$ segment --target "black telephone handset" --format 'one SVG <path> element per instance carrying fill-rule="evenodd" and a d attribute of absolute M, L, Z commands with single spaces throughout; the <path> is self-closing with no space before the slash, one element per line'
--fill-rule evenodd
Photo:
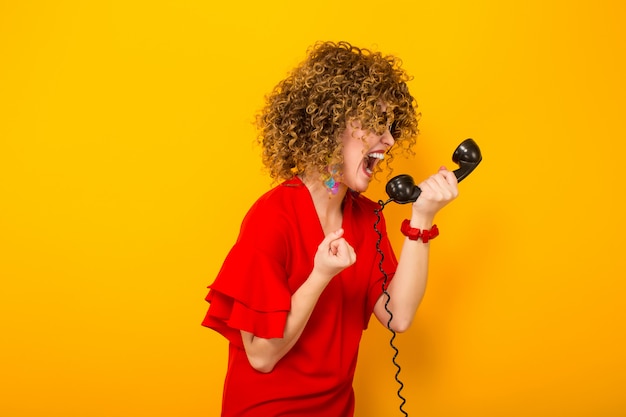
<path fill-rule="evenodd" d="M 459 182 L 469 175 L 478 165 L 482 161 L 482 156 L 479 147 L 473 139 L 468 138 L 457 147 L 452 156 L 453 162 L 459 165 L 458 169 L 453 172 Z M 412 177 L 406 174 L 401 174 L 391 179 L 386 186 L 386 191 L 390 198 L 385 204 L 391 201 L 401 204 L 405 204 L 415 202 L 421 193 L 421 189 L 415 185 Z"/>

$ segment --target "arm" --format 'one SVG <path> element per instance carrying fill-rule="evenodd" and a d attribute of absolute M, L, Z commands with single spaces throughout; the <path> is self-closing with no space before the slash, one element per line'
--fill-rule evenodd
<path fill-rule="evenodd" d="M 339 229 L 338 231 L 328 234 L 319 246 L 315 257 L 313 270 L 302 286 L 291 297 L 291 310 L 288 314 L 283 337 L 279 338 L 267 339 L 254 336 L 252 333 L 241 331 L 244 347 L 249 361 L 252 367 L 261 372 L 267 373 L 272 371 L 278 361 L 295 345 L 303 331 L 322 292 L 333 277 L 355 262 L 356 258 L 353 248 L 342 238 L 343 230 Z"/>
<path fill-rule="evenodd" d="M 393 315 L 391 327 L 394 331 L 403 332 L 409 328 L 424 295 L 427 282 L 430 242 L 425 244 L 419 239 L 415 241 L 405 238 L 402 248 L 396 273 L 387 290 L 390 296 L 388 307 Z M 437 212 L 447 204 L 457 197 L 458 193 L 456 176 L 451 172 L 442 167 L 437 173 L 418 185 L 423 191 L 418 199 L 412 206 L 411 228 L 430 229 Z M 379 321 L 387 328 L 389 320 L 389 314 L 384 307 L 388 297 L 382 293 L 374 308 L 374 313 Z"/>

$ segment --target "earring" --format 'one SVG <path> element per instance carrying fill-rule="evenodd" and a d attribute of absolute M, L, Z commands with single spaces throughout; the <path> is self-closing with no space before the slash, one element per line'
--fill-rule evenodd
<path fill-rule="evenodd" d="M 330 167 L 328 168 L 329 174 L 328 178 L 324 181 L 324 184 L 332 195 L 336 195 L 338 191 L 340 182 L 335 180 L 335 178 L 334 178 L 337 173 L 337 168 L 335 165 L 334 167 Z"/>
<path fill-rule="evenodd" d="M 328 188 L 330 193 L 334 195 L 336 195 L 338 191 L 339 186 L 339 182 L 335 180 L 331 175 L 325 182 L 324 180 L 324 185 Z"/>

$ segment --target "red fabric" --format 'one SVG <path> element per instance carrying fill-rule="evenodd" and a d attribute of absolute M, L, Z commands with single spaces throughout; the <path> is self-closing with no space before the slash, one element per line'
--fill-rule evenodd
<path fill-rule="evenodd" d="M 299 179 L 294 178 L 269 191 L 254 204 L 243 221 L 239 237 L 227 257 L 206 298 L 210 306 L 202 324 L 219 332 L 229 340 L 229 359 L 222 404 L 222 417 L 316 416 L 333 417 L 353 416 L 354 395 L 352 386 L 359 344 L 363 330 L 367 327 L 374 305 L 382 292 L 383 276 L 379 269 L 380 256 L 376 251 L 377 235 L 373 227 L 376 220 L 375 210 L 380 206 L 361 195 L 349 192 L 344 202 L 343 226 L 345 239 L 355 248 L 358 261 L 333 279 L 322 294 L 298 342 L 279 362 L 271 373 L 256 372 L 249 364 L 242 343 L 240 329 L 264 338 L 282 337 L 291 297 L 312 271 L 314 255 L 324 235 L 308 190 Z M 396 269 L 397 261 L 387 237 L 384 216 L 377 227 L 383 234 L 380 248 L 385 253 L 383 267 L 391 280 Z"/>

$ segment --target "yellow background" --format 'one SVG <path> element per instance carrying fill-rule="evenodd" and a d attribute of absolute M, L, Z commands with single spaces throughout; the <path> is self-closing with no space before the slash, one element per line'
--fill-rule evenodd
<path fill-rule="evenodd" d="M 206 309 L 204 294 L 236 236 L 241 219 L 252 202 L 271 185 L 260 166 L 251 122 L 265 95 L 317 40 L 342 40 L 400 56 L 414 79 L 410 84 L 423 115 L 415 159 L 397 161 L 396 170 L 421 178 L 450 162 L 452 151 L 463 138 L 473 137 L 482 149 L 484 161 L 461 186 L 461 197 L 437 217 L 442 234 L 433 244 L 430 284 L 413 329 L 398 338 L 407 412 L 421 417 L 478 416 L 626 416 L 625 258 L 624 181 L 626 85 L 624 3 L 619 1 L 481 0 L 321 1 L 77 1 L 0 1 L 0 310 L 1 368 L 0 412 L 3 416 L 96 417 L 165 416 L 217 416 L 226 361 L 224 339 L 199 325 Z M 365 335 L 355 384 L 359 417 L 400 415 L 387 330 L 375 325 Z M 406 205 L 385 208 L 394 245 L 400 247 L 400 221 L 408 215 Z M 373 199 L 385 198 L 382 182 L 366 193 Z"/>

